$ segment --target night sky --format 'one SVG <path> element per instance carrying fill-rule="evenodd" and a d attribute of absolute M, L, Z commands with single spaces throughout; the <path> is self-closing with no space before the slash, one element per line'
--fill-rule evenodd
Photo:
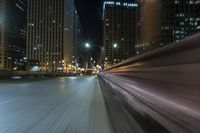
<path fill-rule="evenodd" d="M 75 3 L 78 11 L 79 17 L 80 15 L 81 22 L 83 26 L 84 32 L 84 39 L 86 42 L 90 42 L 92 46 L 93 45 L 95 46 L 97 45 L 101 45 L 102 35 L 101 30 L 102 32 L 102 28 L 101 22 L 102 24 L 101 17 L 102 5 L 103 1 L 101 0 L 77 0 Z"/>
<path fill-rule="evenodd" d="M 103 2 L 105 0 L 75 0 L 75 4 L 78 11 L 79 17 L 80 15 L 82 25 L 83 25 L 85 36 L 86 41 L 93 41 L 90 43 L 93 43 L 98 44 L 98 41 L 101 40 L 101 36 L 102 36 L 101 32 L 102 28 L 102 15 L 101 17 L 102 12 Z M 123 1 L 132 2 L 137 0 L 116 0 L 119 1 Z"/>

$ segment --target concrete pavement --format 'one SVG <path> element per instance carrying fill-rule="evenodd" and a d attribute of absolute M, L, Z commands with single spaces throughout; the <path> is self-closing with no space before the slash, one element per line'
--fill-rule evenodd
<path fill-rule="evenodd" d="M 0 133 L 111 133 L 111 131 L 103 98 L 102 93 L 99 86 L 98 81 L 96 77 L 84 77 L 80 78 L 62 78 L 39 81 L 27 82 L 1 82 L 0 85 Z"/>

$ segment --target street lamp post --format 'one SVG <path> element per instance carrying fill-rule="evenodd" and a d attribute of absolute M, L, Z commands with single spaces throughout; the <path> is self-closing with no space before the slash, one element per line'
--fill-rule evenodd
<path fill-rule="evenodd" d="M 119 48 L 118 47 L 118 45 L 119 44 L 115 43 L 113 45 L 113 50 L 112 54 L 113 60 L 112 58 L 113 65 L 115 62 L 114 63 L 115 58 L 114 60 L 115 56 L 115 49 Z"/>
<path fill-rule="evenodd" d="M 92 46 L 88 43 L 85 43 L 85 47 L 86 49 L 90 49 L 91 47 Z M 85 66 L 87 70 L 88 66 L 88 59 L 86 54 L 86 66 Z"/>
<path fill-rule="evenodd" d="M 8 57 L 8 66 L 9 72 L 12 68 L 12 57 Z"/>

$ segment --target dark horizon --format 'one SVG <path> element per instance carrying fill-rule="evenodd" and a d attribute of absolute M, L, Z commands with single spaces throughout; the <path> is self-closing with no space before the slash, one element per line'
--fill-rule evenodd
<path fill-rule="evenodd" d="M 78 13 L 80 16 L 80 20 L 83 26 L 85 35 L 84 36 L 86 42 L 88 41 L 92 41 L 90 42 L 95 44 L 93 45 L 102 45 L 98 43 L 102 38 L 101 39 L 102 33 L 102 25 L 101 12 L 102 6 L 101 6 L 103 2 L 100 1 L 102 0 L 95 0 L 97 1 L 91 0 L 80 1 L 76 0 L 75 3 L 75 4 L 77 8 Z"/>

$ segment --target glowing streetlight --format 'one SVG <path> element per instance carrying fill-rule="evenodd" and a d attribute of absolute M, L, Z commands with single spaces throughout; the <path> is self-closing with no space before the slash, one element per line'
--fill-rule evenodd
<path fill-rule="evenodd" d="M 113 43 L 113 48 L 117 48 L 118 46 L 119 45 L 115 43 L 114 45 Z"/>
<path fill-rule="evenodd" d="M 88 43 L 86 43 L 85 46 L 86 48 L 90 48 L 90 44 Z"/>

